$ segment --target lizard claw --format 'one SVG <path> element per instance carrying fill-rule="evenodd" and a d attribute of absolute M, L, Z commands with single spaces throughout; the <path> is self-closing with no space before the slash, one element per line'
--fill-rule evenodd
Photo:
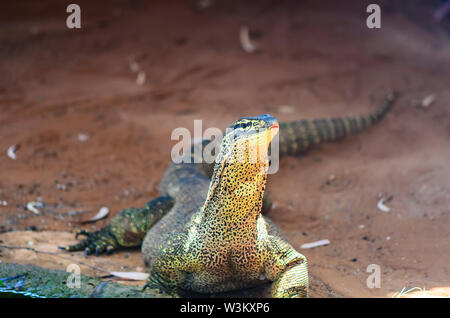
<path fill-rule="evenodd" d="M 83 229 L 81 230 L 77 232 L 76 231 L 75 238 L 78 239 L 78 236 L 82 235 L 87 236 L 91 235 L 89 234 L 91 233 L 87 230 Z"/>
<path fill-rule="evenodd" d="M 112 254 L 113 250 L 114 252 L 114 247 L 110 245 L 108 245 L 106 249 L 106 254 L 108 255 Z"/>
<path fill-rule="evenodd" d="M 58 247 L 63 250 L 71 252 L 84 250 L 84 251 L 87 256 L 92 254 L 99 255 L 106 251 L 110 255 L 119 245 L 115 238 L 109 231 L 107 227 L 92 233 L 86 230 L 81 230 L 76 233 L 75 238 L 81 235 L 87 236 L 87 238 L 76 244 L 64 247 L 64 246 Z"/>

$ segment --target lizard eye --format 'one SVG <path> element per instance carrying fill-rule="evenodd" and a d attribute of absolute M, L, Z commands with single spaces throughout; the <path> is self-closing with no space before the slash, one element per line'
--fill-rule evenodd
<path fill-rule="evenodd" d="M 240 123 L 236 124 L 234 128 L 237 129 L 242 129 L 246 130 L 252 126 L 251 122 L 242 122 Z"/>

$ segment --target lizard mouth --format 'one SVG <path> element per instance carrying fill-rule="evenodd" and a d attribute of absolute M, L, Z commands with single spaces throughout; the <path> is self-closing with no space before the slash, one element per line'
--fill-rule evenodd
<path fill-rule="evenodd" d="M 272 134 L 274 135 L 278 132 L 279 128 L 279 126 L 278 122 L 276 122 L 272 124 L 269 128 L 270 129 Z"/>
<path fill-rule="evenodd" d="M 276 134 L 277 136 L 277 134 L 279 130 L 279 126 L 278 122 L 273 123 L 269 128 L 270 134 L 270 142 L 273 139 Z"/>

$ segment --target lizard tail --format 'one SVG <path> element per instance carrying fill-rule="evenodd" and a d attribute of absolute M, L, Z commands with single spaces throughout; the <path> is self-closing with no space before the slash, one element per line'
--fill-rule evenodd
<path fill-rule="evenodd" d="M 303 120 L 281 123 L 279 134 L 279 144 L 280 156 L 287 155 L 295 155 L 301 153 L 318 144 L 329 141 L 334 141 L 342 138 L 346 136 L 354 134 L 364 130 L 379 121 L 390 109 L 398 96 L 398 92 L 394 91 L 385 98 L 384 104 L 372 113 L 364 115 L 339 118 Z"/>

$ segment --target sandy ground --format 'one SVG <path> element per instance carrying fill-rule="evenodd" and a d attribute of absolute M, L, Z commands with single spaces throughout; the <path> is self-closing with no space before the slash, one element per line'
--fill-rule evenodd
<path fill-rule="evenodd" d="M 216 1 L 206 9 L 199 9 L 193 1 L 111 1 L 78 1 L 82 9 L 82 29 L 70 30 L 65 27 L 67 1 L 13 2 L 3 5 L 0 18 L 0 200 L 8 203 L 0 209 L 0 244 L 29 247 L 48 252 L 57 252 L 56 246 L 75 242 L 73 233 L 82 227 L 78 222 L 94 215 L 102 205 L 111 210 L 107 219 L 85 226 L 91 230 L 98 229 L 123 208 L 140 206 L 157 194 L 158 183 L 170 159 L 171 133 L 174 128 L 185 127 L 192 130 L 194 119 L 203 119 L 203 128 L 216 127 L 223 129 L 232 121 L 242 116 L 269 113 L 281 120 L 360 114 L 374 109 L 394 87 L 403 94 L 396 106 L 377 127 L 352 138 L 315 149 L 300 157 L 282 159 L 279 173 L 270 177 L 269 191 L 275 204 L 268 214 L 284 231 L 292 245 L 307 256 L 312 282 L 311 297 L 389 297 L 405 288 L 420 287 L 428 291 L 425 295 L 448 296 L 450 287 L 450 138 L 450 40 L 445 29 L 430 22 L 431 6 L 413 6 L 401 11 L 394 1 L 382 4 L 382 29 L 372 30 L 365 27 L 365 4 L 361 1 L 348 1 L 344 3 L 310 1 L 250 2 L 245 5 L 237 1 Z M 145 271 L 139 250 L 122 251 L 110 256 L 84 258 L 81 253 L 53 255 L 0 247 L 0 261 L 36 264 L 45 267 L 63 269 L 71 262 L 81 261 L 110 270 Z M 260 51 L 255 54 L 245 53 L 240 47 L 238 33 L 241 24 L 249 25 Z M 381 288 L 368 288 L 366 268 L 375 263 L 381 268 Z M 25 209 L 26 203 L 40 199 L 47 205 L 38 216 Z M 302 251 L 301 244 L 329 238 L 331 245 Z M 383 212 L 376 208 L 380 195 L 393 198 L 387 203 L 391 212 Z M 428 95 L 435 95 L 435 101 L 427 108 L 416 107 Z M 5 154 L 11 145 L 20 145 L 14 161 Z M 82 265 L 83 273 L 99 276 L 104 274 Z M 136 67 L 145 74 L 145 81 L 138 85 Z"/>

